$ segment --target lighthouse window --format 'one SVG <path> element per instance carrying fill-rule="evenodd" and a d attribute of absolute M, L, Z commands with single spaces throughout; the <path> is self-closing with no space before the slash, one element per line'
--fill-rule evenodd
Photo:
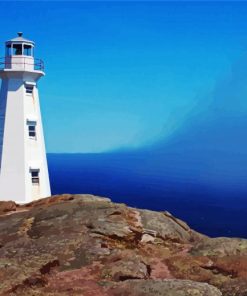
<path fill-rule="evenodd" d="M 29 45 L 24 45 L 24 55 L 29 56 L 31 56 L 31 46 Z"/>
<path fill-rule="evenodd" d="M 27 95 L 28 94 L 32 94 L 33 92 L 33 87 L 34 89 L 33 85 L 25 85 Z"/>
<path fill-rule="evenodd" d="M 22 55 L 22 44 L 13 44 L 13 55 Z"/>
<path fill-rule="evenodd" d="M 38 169 L 36 170 L 31 170 L 32 185 L 33 184 L 39 184 L 39 170 Z"/>
<path fill-rule="evenodd" d="M 31 138 L 35 138 L 36 136 L 36 125 L 28 125 L 28 130 L 30 139 Z"/>

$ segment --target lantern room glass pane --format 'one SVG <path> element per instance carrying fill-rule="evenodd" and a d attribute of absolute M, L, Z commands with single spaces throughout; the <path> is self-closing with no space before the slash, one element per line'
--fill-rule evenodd
<path fill-rule="evenodd" d="M 33 55 L 32 54 L 31 50 L 31 46 L 29 45 L 24 45 L 24 55 L 29 56 Z"/>
<path fill-rule="evenodd" d="M 22 44 L 13 44 L 13 55 L 22 55 Z"/>
<path fill-rule="evenodd" d="M 6 48 L 6 56 L 11 56 L 11 45 L 7 45 Z"/>

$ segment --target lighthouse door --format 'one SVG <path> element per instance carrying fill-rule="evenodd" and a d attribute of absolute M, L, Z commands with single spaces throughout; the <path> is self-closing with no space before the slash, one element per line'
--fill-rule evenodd
<path fill-rule="evenodd" d="M 40 197 L 40 185 L 39 170 L 37 169 L 35 170 L 31 170 L 32 186 L 32 198 L 33 200 L 41 198 Z"/>

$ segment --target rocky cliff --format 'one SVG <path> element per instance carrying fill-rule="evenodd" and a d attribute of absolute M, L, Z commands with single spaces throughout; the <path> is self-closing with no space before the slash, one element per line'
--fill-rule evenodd
<path fill-rule="evenodd" d="M 131 208 L 123 204 L 115 204 L 108 199 L 89 195 L 62 195 L 36 201 L 30 204 L 20 206 L 12 202 L 0 202 L 0 295 L 10 295 L 35 296 L 44 295 L 53 296 L 57 295 L 110 296 L 216 296 L 220 295 L 231 296 L 242 296 L 247 295 L 247 240 L 241 239 L 217 238 L 212 239 L 198 233 L 189 228 L 187 224 L 166 212 L 156 212 Z"/>

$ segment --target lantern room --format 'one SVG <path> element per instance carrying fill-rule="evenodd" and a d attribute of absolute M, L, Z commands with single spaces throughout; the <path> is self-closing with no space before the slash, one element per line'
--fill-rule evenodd
<path fill-rule="evenodd" d="M 27 39 L 23 38 L 23 32 L 17 32 L 18 36 L 12 39 L 5 42 L 5 57 L 0 59 L 0 70 L 26 71 L 39 71 L 44 72 L 44 64 L 42 60 L 34 58 L 34 49 L 35 43 Z"/>
<path fill-rule="evenodd" d="M 15 56 L 26 56 L 33 57 L 34 55 L 34 42 L 26 39 L 22 37 L 23 35 L 23 33 L 22 32 L 18 32 L 18 37 L 10 40 L 6 42 L 6 57 Z"/>

